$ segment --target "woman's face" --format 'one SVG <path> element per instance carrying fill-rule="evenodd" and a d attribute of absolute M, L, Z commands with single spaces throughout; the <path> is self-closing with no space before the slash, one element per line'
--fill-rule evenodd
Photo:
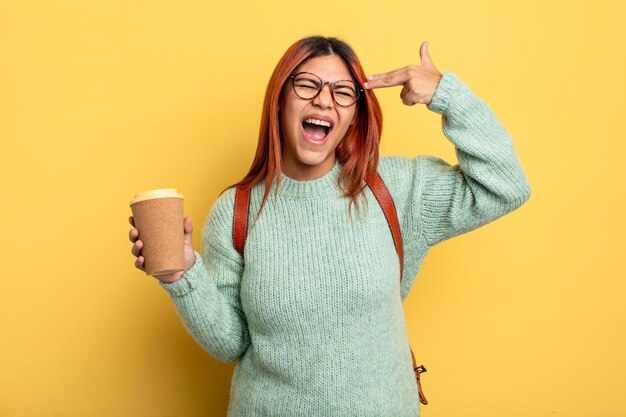
<path fill-rule="evenodd" d="M 303 99 L 295 95 L 290 78 L 285 84 L 280 99 L 279 116 L 283 135 L 282 154 L 282 170 L 287 176 L 299 180 L 311 180 L 322 176 L 333 168 L 335 161 L 335 149 L 344 137 L 349 127 L 355 119 L 357 104 L 345 108 L 336 104 L 333 99 L 330 85 L 326 84 L 318 96 L 312 99 Z M 322 81 L 353 80 L 348 68 L 338 55 L 329 55 L 312 58 L 302 63 L 293 73 L 306 72 L 317 75 Z M 330 128 L 322 126 L 330 124 Z"/>

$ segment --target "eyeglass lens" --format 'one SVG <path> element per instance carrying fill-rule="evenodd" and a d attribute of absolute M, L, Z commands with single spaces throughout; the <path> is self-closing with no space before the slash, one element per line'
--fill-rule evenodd
<path fill-rule="evenodd" d="M 314 74 L 305 73 L 295 74 L 293 81 L 294 92 L 301 98 L 306 99 L 311 99 L 318 95 L 322 88 L 322 80 Z M 344 106 L 348 106 L 352 104 L 357 100 L 358 96 L 356 84 L 352 81 L 348 80 L 344 80 L 329 84 L 331 85 L 333 97 L 337 104 Z"/>

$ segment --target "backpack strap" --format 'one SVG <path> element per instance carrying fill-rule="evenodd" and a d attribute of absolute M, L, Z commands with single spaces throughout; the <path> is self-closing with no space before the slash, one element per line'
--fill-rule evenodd
<path fill-rule="evenodd" d="M 404 255 L 403 245 L 401 231 L 394 202 L 388 189 L 384 183 L 379 173 L 377 171 L 370 179 L 366 181 L 382 209 L 392 233 L 394 244 L 399 258 L 400 268 L 400 283 L 402 280 L 403 273 Z"/>
<path fill-rule="evenodd" d="M 404 253 L 401 232 L 396 209 L 392 196 L 378 172 L 366 181 L 382 209 L 392 233 L 395 248 L 399 258 L 400 268 L 400 282 L 402 282 L 404 258 Z M 250 202 L 250 187 L 245 188 L 237 185 L 235 197 L 235 203 L 233 221 L 233 241 L 236 249 L 242 257 L 246 239 L 248 226 L 248 217 Z M 423 365 L 417 366 L 413 352 L 410 346 L 413 367 L 420 399 L 420 402 L 425 405 L 429 404 L 422 391 L 420 377 L 420 373 L 426 372 L 426 368 Z"/>
<path fill-rule="evenodd" d="M 402 282 L 403 273 L 404 255 L 403 245 L 401 231 L 395 206 L 393 199 L 380 174 L 377 172 L 366 181 L 381 207 L 392 233 L 393 238 L 400 265 L 400 282 Z M 421 385 L 420 374 L 427 371 L 423 365 L 417 365 L 411 346 L 410 349 L 413 367 L 418 389 L 420 401 L 424 405 L 429 404 L 423 393 Z"/>
<path fill-rule="evenodd" d="M 243 258 L 243 254 L 248 228 L 248 217 L 250 202 L 250 187 L 246 188 L 239 186 L 236 189 L 233 222 L 232 232 L 234 245 L 236 249 Z"/>

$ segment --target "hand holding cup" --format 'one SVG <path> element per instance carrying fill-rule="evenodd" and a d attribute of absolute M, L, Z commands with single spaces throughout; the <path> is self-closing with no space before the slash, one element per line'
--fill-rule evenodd
<path fill-rule="evenodd" d="M 194 249 L 192 245 L 192 234 L 193 228 L 190 216 L 185 217 L 183 222 L 184 230 L 184 247 L 185 271 L 180 271 L 170 274 L 160 275 L 154 277 L 162 282 L 171 283 L 180 279 L 184 273 L 194 265 L 195 261 L 195 256 Z M 129 240 L 134 243 L 131 253 L 138 258 L 135 261 L 135 267 L 144 272 L 146 272 L 144 264 L 144 258 L 142 255 L 141 250 L 143 247 L 143 242 L 138 239 L 139 231 L 135 227 L 133 215 L 129 217 L 129 222 L 133 227 L 129 233 Z"/>
<path fill-rule="evenodd" d="M 134 243 L 131 253 L 138 258 L 134 265 L 139 269 L 163 282 L 173 282 L 179 280 L 187 270 L 195 264 L 195 255 L 192 243 L 192 229 L 190 217 L 184 217 L 183 195 L 171 187 L 144 191 L 136 194 L 129 204 L 132 211 L 129 221 L 134 228 L 129 233 L 129 239 Z"/>

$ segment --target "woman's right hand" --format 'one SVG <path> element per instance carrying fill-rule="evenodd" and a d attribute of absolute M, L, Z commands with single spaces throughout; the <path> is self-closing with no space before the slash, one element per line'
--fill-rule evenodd
<path fill-rule="evenodd" d="M 160 281 L 166 283 L 172 283 L 178 281 L 186 271 L 190 269 L 195 263 L 195 256 L 194 249 L 192 245 L 192 230 L 193 230 L 190 217 L 185 217 L 183 220 L 184 232 L 184 255 L 185 271 L 181 271 L 171 274 L 155 276 Z M 144 259 L 141 255 L 141 251 L 143 247 L 143 242 L 138 239 L 139 232 L 136 228 L 132 228 L 129 233 L 129 240 L 134 243 L 130 253 L 137 257 L 135 263 L 135 267 L 145 272 Z M 135 227 L 133 216 L 129 216 L 129 223 L 134 227 Z"/>

